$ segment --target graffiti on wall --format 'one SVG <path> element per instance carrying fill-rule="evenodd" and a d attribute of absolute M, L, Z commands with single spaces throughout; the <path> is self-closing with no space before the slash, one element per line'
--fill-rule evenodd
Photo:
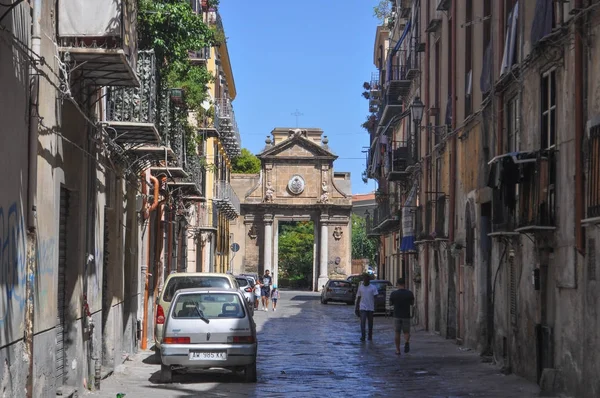
<path fill-rule="evenodd" d="M 0 336 L 0 344 L 7 344 L 14 338 L 18 338 L 22 336 L 23 321 L 25 313 L 26 286 L 26 235 L 24 219 L 18 203 L 14 202 L 7 207 L 0 206 L 0 328 L 2 332 Z"/>
<path fill-rule="evenodd" d="M 56 317 L 55 284 L 56 277 L 55 273 L 57 268 L 58 256 L 58 240 L 53 237 L 42 239 L 38 240 L 37 255 L 36 294 L 36 314 L 45 318 L 49 318 L 50 322 L 55 321 Z"/>

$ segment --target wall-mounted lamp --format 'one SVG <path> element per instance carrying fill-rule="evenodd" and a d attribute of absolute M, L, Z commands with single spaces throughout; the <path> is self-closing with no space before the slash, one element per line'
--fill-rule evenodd
<path fill-rule="evenodd" d="M 420 99 L 420 97 L 415 97 L 411 106 L 411 116 L 413 121 L 419 126 L 422 120 L 424 108 L 424 105 Z"/>

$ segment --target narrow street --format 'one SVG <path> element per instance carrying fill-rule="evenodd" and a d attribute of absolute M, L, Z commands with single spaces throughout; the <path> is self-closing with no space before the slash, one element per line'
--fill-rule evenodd
<path fill-rule="evenodd" d="M 465 350 L 435 334 L 422 331 L 413 331 L 411 352 L 398 357 L 394 353 L 392 320 L 383 316 L 375 317 L 374 341 L 363 343 L 359 342 L 359 323 L 353 312 L 353 307 L 342 304 L 320 305 L 318 293 L 283 291 L 277 312 L 256 311 L 255 318 L 259 333 L 258 384 L 244 384 L 240 375 L 217 371 L 174 376 L 174 383 L 165 385 L 159 382 L 160 365 L 158 357 L 150 351 L 141 352 L 117 368 L 114 374 L 102 381 L 101 390 L 85 396 L 115 397 L 117 393 L 125 393 L 127 398 L 142 397 L 320 397 L 326 396 L 379 397 L 538 397 L 538 386 L 514 375 L 504 375 L 492 364 L 484 363 L 476 353 Z"/>

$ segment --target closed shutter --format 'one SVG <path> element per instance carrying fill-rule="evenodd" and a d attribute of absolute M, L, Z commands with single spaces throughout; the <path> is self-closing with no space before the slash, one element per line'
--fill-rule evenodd
<path fill-rule="evenodd" d="M 69 191 L 61 186 L 60 199 L 59 224 L 59 253 L 58 272 L 57 303 L 58 317 L 56 331 L 56 383 L 58 387 L 64 384 L 66 373 L 65 362 L 66 364 L 65 345 L 65 335 L 66 296 L 65 292 L 66 288 L 67 241 L 67 225 L 69 201 Z"/>

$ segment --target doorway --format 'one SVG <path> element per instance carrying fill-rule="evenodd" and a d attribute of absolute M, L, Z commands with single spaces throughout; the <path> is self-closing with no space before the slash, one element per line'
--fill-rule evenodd
<path fill-rule="evenodd" d="M 311 289 L 316 276 L 314 273 L 314 253 L 315 231 L 313 221 L 278 221 L 278 235 L 276 239 L 277 245 L 276 252 L 278 268 L 278 287 L 297 289 Z"/>

